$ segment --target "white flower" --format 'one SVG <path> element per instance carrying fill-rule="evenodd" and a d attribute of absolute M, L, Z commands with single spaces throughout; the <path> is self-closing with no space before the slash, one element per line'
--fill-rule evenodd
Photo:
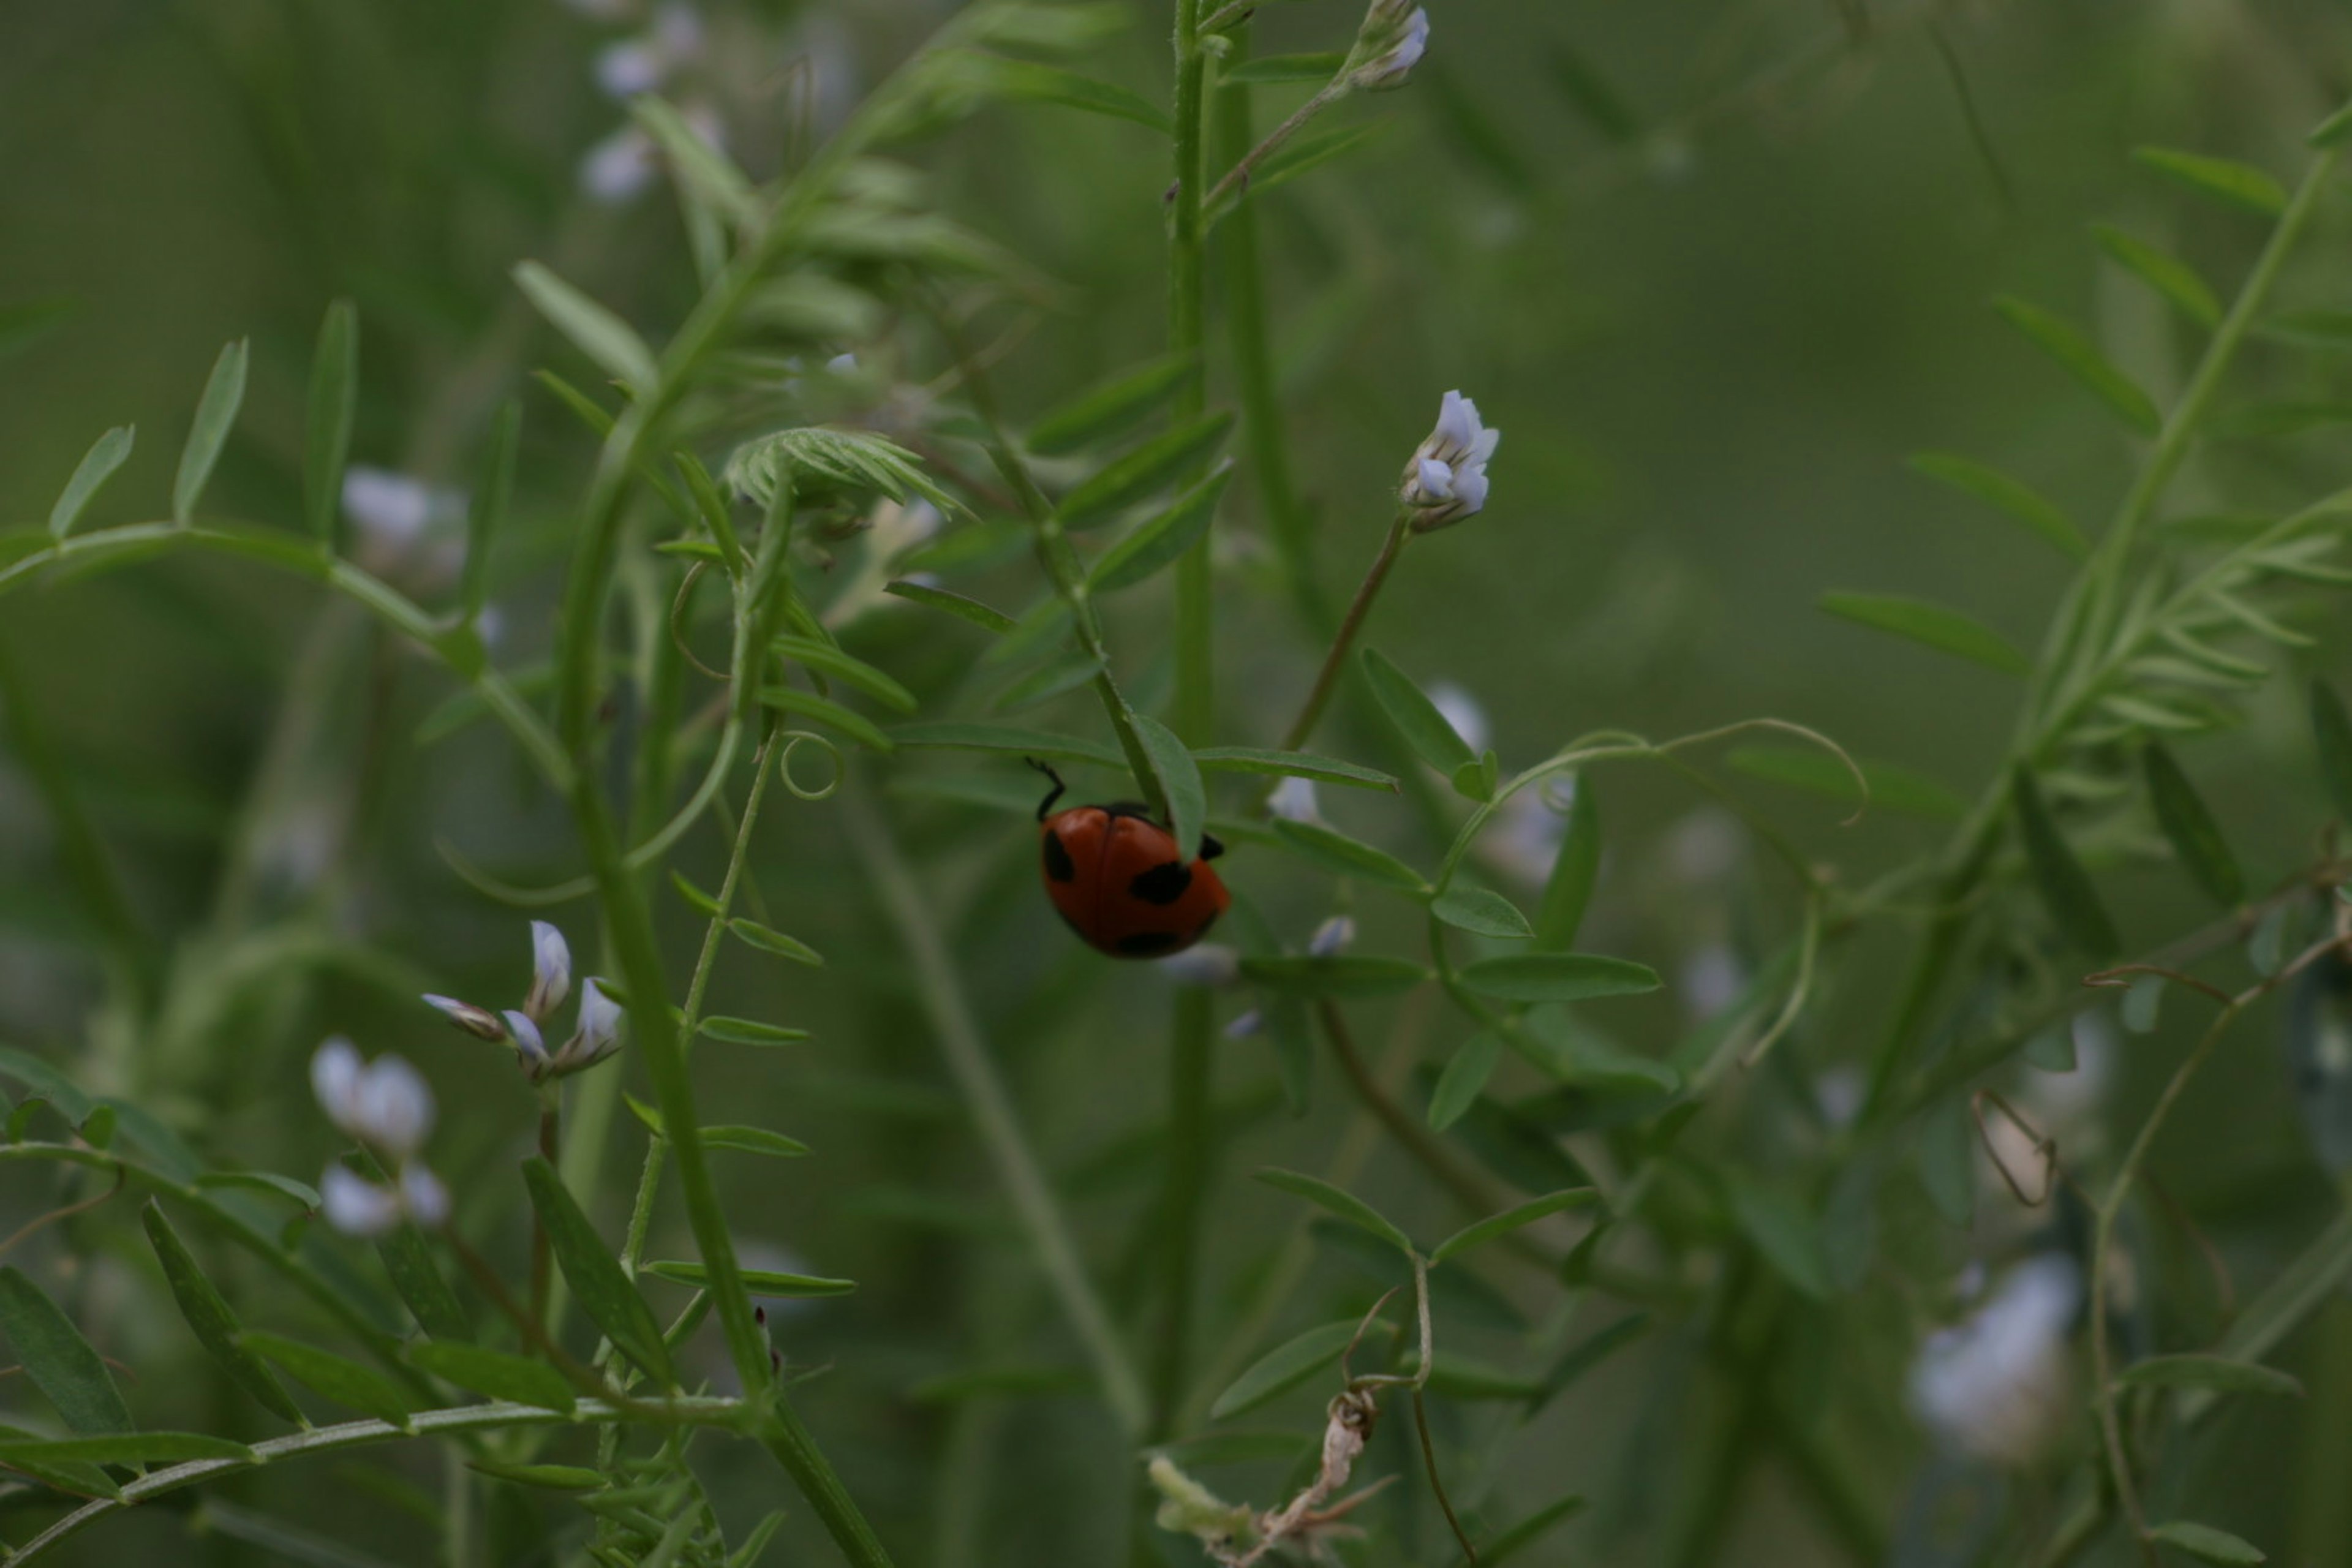
<path fill-rule="evenodd" d="M 1311 936 L 1307 944 L 1307 954 L 1319 958 L 1336 956 L 1353 944 L 1356 935 L 1356 925 L 1351 917 L 1338 914 L 1324 921 Z"/>
<path fill-rule="evenodd" d="M 550 922 L 535 921 L 530 923 L 534 960 L 533 981 L 520 1009 L 535 1023 L 544 1023 L 567 996 L 571 987 L 571 958 L 567 942 L 561 931 Z"/>
<path fill-rule="evenodd" d="M 607 46 L 597 57 L 594 73 L 600 87 L 611 97 L 624 99 L 659 89 L 675 73 L 702 55 L 705 34 L 700 17 L 691 5 L 680 3 L 667 5 L 656 15 L 654 24 L 644 35 Z"/>
<path fill-rule="evenodd" d="M 1374 0 L 1350 56 L 1349 84 L 1360 90 L 1382 90 L 1402 86 L 1425 52 L 1430 24 L 1425 10 L 1416 5 L 1407 14 L 1403 10 L 1404 0 Z"/>
<path fill-rule="evenodd" d="M 1175 984 L 1203 987 L 1220 987 L 1231 985 L 1240 978 L 1240 954 L 1231 947 L 1215 943 L 1202 943 L 1157 962 L 1159 971 Z"/>
<path fill-rule="evenodd" d="M 619 1005 L 605 994 L 593 976 L 583 982 L 575 1034 L 563 1053 L 566 1059 L 584 1068 L 601 1060 L 617 1049 L 623 1011 Z"/>
<path fill-rule="evenodd" d="M 340 500 L 343 511 L 357 531 L 363 549 L 381 560 L 400 560 L 414 552 L 436 526 L 451 521 L 463 513 L 467 500 L 463 491 L 431 484 L 410 474 L 363 465 L 353 465 L 346 470 Z"/>
<path fill-rule="evenodd" d="M 827 373 L 838 376 L 853 376 L 858 374 L 860 366 L 855 353 L 845 353 L 835 356 L 827 361 L 824 367 Z"/>
<path fill-rule="evenodd" d="M 359 1086 L 366 1071 L 364 1061 L 352 1043 L 343 1037 L 330 1037 L 315 1052 L 310 1068 L 314 1097 L 332 1124 L 350 1134 L 359 1122 Z"/>
<path fill-rule="evenodd" d="M 503 1015 L 508 1030 L 527 1068 L 544 1063 L 549 1058 L 541 1033 L 533 1020 L 521 1012 L 510 1010 Z"/>
<path fill-rule="evenodd" d="M 502 1041 L 507 1038 L 507 1028 L 495 1012 L 461 1000 L 426 993 L 422 999 L 441 1013 L 456 1027 L 485 1040 Z"/>
<path fill-rule="evenodd" d="M 623 205 L 635 199 L 651 185 L 657 172 L 657 150 L 650 136 L 634 123 L 624 125 L 589 149 L 580 163 L 577 178 L 581 190 L 594 201 L 610 205 Z"/>
<path fill-rule="evenodd" d="M 1276 818 L 1303 823 L 1313 823 L 1321 821 L 1317 787 L 1313 780 L 1291 775 L 1282 780 L 1267 798 L 1267 808 Z"/>
<path fill-rule="evenodd" d="M 1476 852 L 1490 865 L 1532 887 L 1542 887 L 1548 880 L 1558 859 L 1567 833 L 1566 803 L 1553 798 L 1550 782 L 1509 795 L 1495 816 L 1493 826 L 1476 840 Z"/>
<path fill-rule="evenodd" d="M 1491 726 L 1484 708 L 1466 688 L 1455 682 L 1440 680 L 1432 682 L 1426 691 L 1428 699 L 1473 753 L 1482 753 L 1487 749 L 1491 736 Z"/>
<path fill-rule="evenodd" d="M 401 1172 L 398 1188 L 399 1201 L 407 1215 L 421 1226 L 434 1229 L 446 1222 L 449 1213 L 450 1200 L 446 1188 L 436 1175 L 421 1163 L 410 1163 Z"/>
<path fill-rule="evenodd" d="M 341 1132 L 398 1160 L 415 1152 L 430 1131 L 435 1115 L 432 1093 L 420 1074 L 402 1058 L 389 1054 L 365 1064 L 352 1043 L 339 1036 L 321 1044 L 310 1063 L 314 1095 L 331 1123 Z"/>
<path fill-rule="evenodd" d="M 1401 492 L 1403 504 L 1412 511 L 1412 525 L 1416 531 L 1432 531 L 1451 526 L 1484 509 L 1489 492 L 1486 467 L 1499 443 L 1499 431 L 1482 426 L 1475 405 L 1454 390 L 1444 395 L 1436 426 L 1406 466 Z"/>
<path fill-rule="evenodd" d="M 365 1179 L 339 1163 L 331 1163 L 324 1170 L 320 1185 L 323 1214 L 331 1226 L 345 1234 L 362 1237 L 378 1237 L 396 1226 L 402 1215 L 399 1194 Z"/>
<path fill-rule="evenodd" d="M 2008 1464 L 2030 1463 L 2055 1436 L 2073 1409 L 2065 1338 L 2084 1294 L 2080 1270 L 2069 1256 L 2053 1251 L 2032 1258 L 2007 1275 L 1989 1300 L 1961 1323 L 1929 1335 L 1914 1363 L 1910 1377 L 1911 1405 L 1918 1417 L 1944 1446 L 1979 1458 Z"/>

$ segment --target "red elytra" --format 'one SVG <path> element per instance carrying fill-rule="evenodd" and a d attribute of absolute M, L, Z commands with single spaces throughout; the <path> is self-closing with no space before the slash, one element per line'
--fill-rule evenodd
<path fill-rule="evenodd" d="M 1230 904 L 1229 891 L 1208 861 L 1223 852 L 1221 843 L 1204 834 L 1199 858 L 1187 864 L 1171 832 L 1136 804 L 1091 805 L 1052 810 L 1066 787 L 1054 770 L 1035 763 L 1054 784 L 1039 806 L 1041 868 L 1047 894 L 1067 925 L 1090 946 L 1113 958 L 1160 958 L 1187 949 L 1202 938 Z"/>

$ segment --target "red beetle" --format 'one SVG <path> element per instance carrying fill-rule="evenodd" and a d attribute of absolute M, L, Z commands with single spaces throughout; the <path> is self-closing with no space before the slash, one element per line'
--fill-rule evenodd
<path fill-rule="evenodd" d="M 1080 938 L 1103 953 L 1118 958 L 1159 958 L 1184 950 L 1201 939 L 1230 904 L 1229 891 L 1209 862 L 1223 852 L 1217 839 L 1203 834 L 1198 858 L 1188 865 L 1171 832 L 1139 804 L 1088 805 L 1053 811 L 1066 786 L 1052 767 L 1032 761 L 1053 784 L 1037 809 L 1045 887 L 1058 913 Z"/>

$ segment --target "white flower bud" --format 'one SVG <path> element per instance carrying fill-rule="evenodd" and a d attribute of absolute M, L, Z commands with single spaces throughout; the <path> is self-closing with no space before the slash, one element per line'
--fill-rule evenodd
<path fill-rule="evenodd" d="M 426 993 L 422 999 L 438 1011 L 455 1026 L 479 1038 L 491 1041 L 504 1041 L 508 1032 L 497 1013 L 458 999 Z"/>
<path fill-rule="evenodd" d="M 581 190 L 593 200 L 606 205 L 625 205 L 640 195 L 652 184 L 657 171 L 657 149 L 649 135 L 633 122 L 623 126 L 590 148 L 582 160 L 576 175 Z"/>
<path fill-rule="evenodd" d="M 356 1136 L 361 1121 L 360 1086 L 366 1071 L 363 1059 L 349 1039 L 337 1036 L 327 1040 L 315 1051 L 310 1070 L 315 1098 L 332 1125 L 348 1135 Z"/>
<path fill-rule="evenodd" d="M 429 1086 L 413 1066 L 397 1055 L 386 1054 L 368 1066 L 357 1082 L 355 1124 L 347 1130 L 354 1136 L 397 1160 L 404 1160 L 422 1145 L 435 1121 L 435 1105 Z"/>
<path fill-rule="evenodd" d="M 331 1163 L 323 1172 L 320 1185 L 324 1216 L 332 1227 L 345 1234 L 364 1238 L 381 1236 L 396 1226 L 401 1217 L 401 1204 L 397 1194 L 365 1179 L 339 1163 Z"/>
<path fill-rule="evenodd" d="M 583 1067 L 603 1059 L 617 1049 L 624 1009 L 603 992 L 594 977 L 583 982 L 575 1036 L 563 1053 L 567 1060 Z"/>
<path fill-rule="evenodd" d="M 1358 90 L 1385 90 L 1404 85 L 1412 70 L 1425 54 L 1430 25 L 1426 11 L 1417 5 L 1406 12 L 1407 0 L 1373 0 L 1349 59 L 1348 80 Z"/>
<path fill-rule="evenodd" d="M 1319 803 L 1316 784 L 1312 779 L 1292 776 L 1285 778 L 1268 797 L 1267 809 L 1276 818 L 1303 823 L 1320 822 Z"/>
<path fill-rule="evenodd" d="M 450 1198 L 446 1188 L 437 1176 L 421 1163 L 411 1163 L 401 1171 L 399 1181 L 399 1203 L 410 1218 L 425 1228 L 437 1228 L 447 1221 L 450 1206 Z"/>
<path fill-rule="evenodd" d="M 527 1068 L 536 1070 L 537 1066 L 547 1061 L 548 1054 L 541 1031 L 531 1019 L 519 1011 L 510 1010 L 503 1015 L 508 1029 L 519 1054 Z"/>
<path fill-rule="evenodd" d="M 1427 532 L 1451 526 L 1483 510 L 1489 491 L 1486 468 L 1499 442 L 1499 431 L 1482 426 L 1475 405 L 1454 390 L 1444 395 L 1436 426 L 1405 467 L 1400 497 L 1412 514 L 1412 525 L 1416 531 Z"/>
<path fill-rule="evenodd" d="M 1350 916 L 1340 915 L 1328 918 L 1320 924 L 1308 942 L 1307 953 L 1318 958 L 1336 956 L 1353 944 L 1356 935 L 1356 924 Z"/>
<path fill-rule="evenodd" d="M 567 996 L 571 987 L 572 963 L 567 942 L 559 929 L 548 921 L 531 921 L 534 963 L 533 980 L 521 1009 L 534 1023 L 544 1023 Z"/>
<path fill-rule="evenodd" d="M 1239 953 L 1231 947 L 1215 943 L 1202 943 L 1158 962 L 1159 971 L 1176 984 L 1203 987 L 1223 987 L 1234 984 L 1240 977 Z"/>

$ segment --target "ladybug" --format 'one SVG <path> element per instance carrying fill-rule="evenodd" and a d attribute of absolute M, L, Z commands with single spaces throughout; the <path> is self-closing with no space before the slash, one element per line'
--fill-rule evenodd
<path fill-rule="evenodd" d="M 1087 944 L 1113 958 L 1160 958 L 1190 947 L 1203 936 L 1231 902 L 1227 888 L 1208 862 L 1224 852 L 1221 842 L 1204 833 L 1197 859 L 1187 865 L 1171 829 L 1152 818 L 1142 804 L 1118 803 L 1052 809 L 1066 787 L 1052 767 L 1032 761 L 1053 785 L 1037 808 L 1041 844 L 1041 868 L 1047 894 L 1066 922 Z"/>

